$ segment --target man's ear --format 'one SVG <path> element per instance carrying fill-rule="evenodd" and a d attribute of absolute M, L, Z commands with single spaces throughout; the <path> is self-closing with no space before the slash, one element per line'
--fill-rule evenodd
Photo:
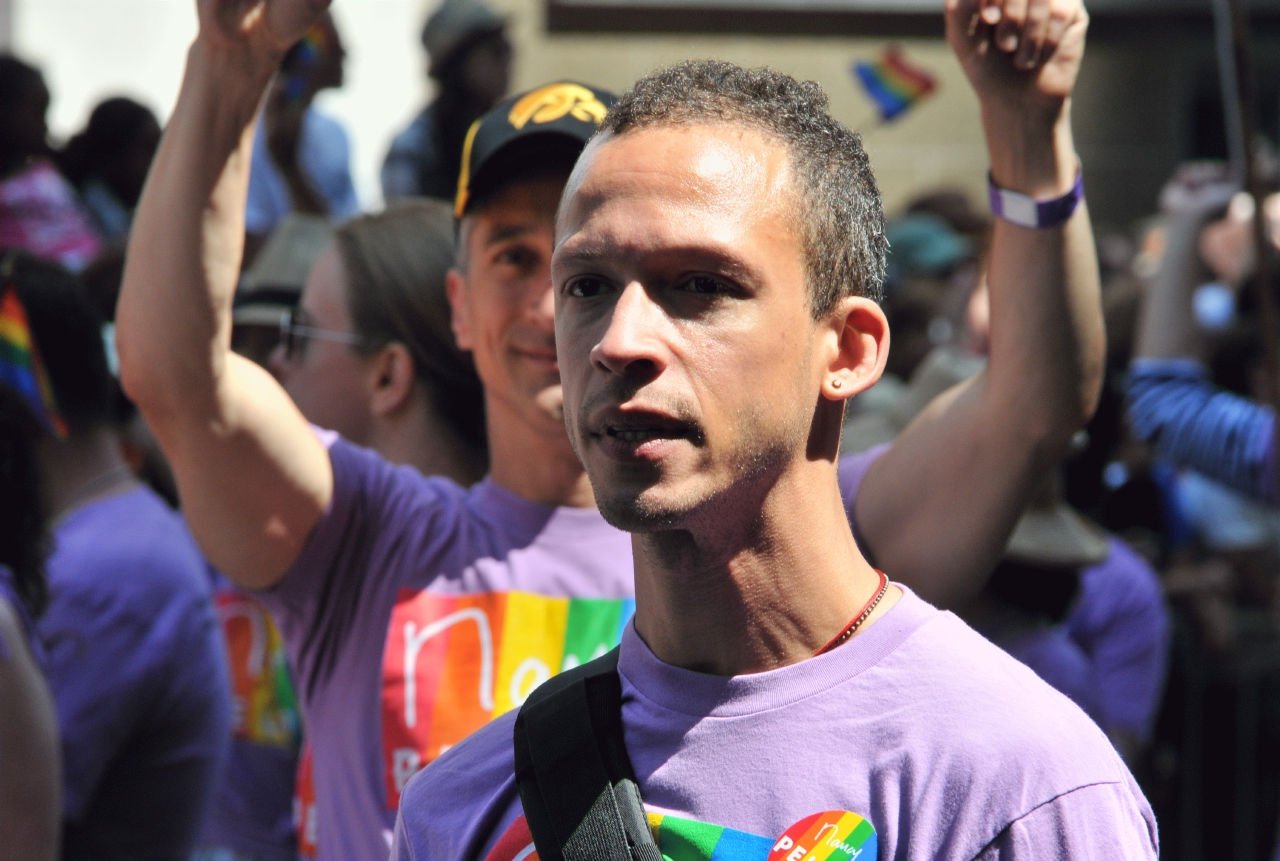
<path fill-rule="evenodd" d="M 863 297 L 846 297 L 840 301 L 830 314 L 827 340 L 829 356 L 821 393 L 830 400 L 845 400 L 869 388 L 879 380 L 884 371 L 888 354 L 890 338 L 887 319 L 877 303 Z"/>
<path fill-rule="evenodd" d="M 374 417 L 385 417 L 399 411 L 411 398 L 417 379 L 412 357 L 407 347 L 400 342 L 392 342 L 381 349 L 373 358 L 371 365 L 371 378 L 370 407 Z"/>
<path fill-rule="evenodd" d="M 474 349 L 467 302 L 467 287 L 465 277 L 458 269 L 450 269 L 446 277 L 447 296 L 451 307 L 451 326 L 459 350 L 470 351 Z"/>

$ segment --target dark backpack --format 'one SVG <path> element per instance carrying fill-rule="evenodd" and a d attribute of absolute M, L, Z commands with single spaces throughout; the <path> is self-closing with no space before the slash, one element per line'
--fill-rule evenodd
<path fill-rule="evenodd" d="M 514 729 L 515 776 L 525 815 L 540 861 L 663 861 L 647 822 L 634 772 L 624 744 L 621 714 L 621 682 L 617 672 L 618 652 L 616 648 L 604 656 L 556 676 L 534 690 L 519 711 Z"/>

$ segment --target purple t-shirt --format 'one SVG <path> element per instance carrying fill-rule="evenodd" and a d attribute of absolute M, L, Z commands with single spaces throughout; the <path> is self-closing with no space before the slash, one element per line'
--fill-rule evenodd
<path fill-rule="evenodd" d="M 1077 643 L 1071 639 L 1063 626 L 1045 626 L 995 633 L 984 631 L 986 636 L 1015 658 L 1032 669 L 1039 677 L 1072 700 L 1091 717 L 1098 721 L 1097 693 L 1092 686 L 1092 668 L 1088 657 Z"/>
<path fill-rule="evenodd" d="M 1110 538 L 1111 552 L 1105 561 L 1081 572 L 1080 595 L 1062 628 L 1089 658 L 1095 715 L 1104 729 L 1124 728 L 1144 741 L 1150 738 L 1165 680 L 1169 650 L 1170 624 L 1158 575 L 1139 554 L 1118 538 Z"/>
<path fill-rule="evenodd" d="M 209 568 L 218 617 L 222 627 L 232 692 L 232 721 L 230 750 L 200 840 L 201 847 L 229 849 L 243 856 L 268 861 L 296 861 L 298 850 L 294 822 L 293 796 L 302 740 L 301 726 L 290 668 L 280 632 L 265 607 L 254 597 Z"/>
<path fill-rule="evenodd" d="M 180 517 L 149 489 L 141 488 L 87 504 L 72 511 L 55 530 L 55 548 L 47 563 L 51 602 L 36 627 L 47 653 L 47 674 L 60 725 L 64 774 L 63 859 L 186 859 L 194 846 L 230 736 L 229 689 L 222 645 L 203 560 Z"/>
<path fill-rule="evenodd" d="M 881 859 L 951 859 L 1156 858 L 1157 833 L 1150 807 L 1103 733 L 1074 704 L 954 616 L 931 607 L 905 588 L 902 599 L 866 631 L 831 653 L 766 673 L 718 678 L 662 664 L 628 625 L 620 654 L 625 742 L 661 849 L 668 818 L 676 821 L 670 837 L 688 851 L 681 859 L 763 861 L 792 825 L 824 811 L 848 811 L 846 844 Z M 512 716 L 507 714 L 437 761 L 406 787 L 393 853 L 395 861 L 504 861 L 532 857 L 513 772 Z M 720 841 L 732 842 L 735 852 L 721 852 Z"/>
<path fill-rule="evenodd" d="M 534 687 L 553 674 L 596 657 L 616 645 L 634 608 L 631 536 L 608 525 L 595 509 L 554 508 L 528 501 L 487 479 L 470 489 L 386 461 L 327 432 L 317 432 L 329 448 L 335 483 L 333 500 L 289 573 L 277 587 L 259 595 L 279 624 L 292 660 L 312 754 L 298 792 L 302 812 L 301 855 L 346 861 L 385 859 L 403 786 L 416 771 L 497 716 L 519 706 Z"/>

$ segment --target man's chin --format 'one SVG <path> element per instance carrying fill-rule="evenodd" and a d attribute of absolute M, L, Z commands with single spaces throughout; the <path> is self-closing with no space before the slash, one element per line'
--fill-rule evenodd
<path fill-rule="evenodd" d="M 621 488 L 612 482 L 606 488 L 593 481 L 596 504 L 605 520 L 616 528 L 633 533 L 650 533 L 678 529 L 689 513 L 687 506 L 680 504 L 655 487 L 640 489 Z"/>

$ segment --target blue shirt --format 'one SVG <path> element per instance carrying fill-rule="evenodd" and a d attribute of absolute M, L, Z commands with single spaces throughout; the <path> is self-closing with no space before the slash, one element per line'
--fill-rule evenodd
<path fill-rule="evenodd" d="M 331 221 L 340 222 L 359 214 L 360 210 L 350 171 L 350 145 L 346 131 L 338 121 L 309 107 L 303 119 L 298 155 L 300 167 L 315 189 L 327 203 Z M 294 210 L 286 181 L 270 155 L 261 119 L 259 119 L 254 141 L 245 223 L 247 232 L 266 234 L 287 214 Z"/>
<path fill-rule="evenodd" d="M 188 859 L 204 817 L 230 737 L 230 691 L 219 628 L 211 601 L 205 565 L 180 516 L 148 489 L 139 488 L 75 508 L 55 530 L 55 548 L 46 565 L 52 597 L 36 628 L 47 652 L 47 673 L 60 725 L 64 774 L 64 860 Z"/>

